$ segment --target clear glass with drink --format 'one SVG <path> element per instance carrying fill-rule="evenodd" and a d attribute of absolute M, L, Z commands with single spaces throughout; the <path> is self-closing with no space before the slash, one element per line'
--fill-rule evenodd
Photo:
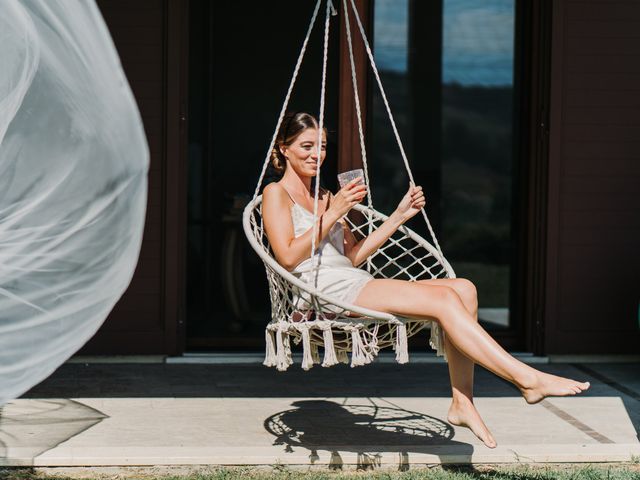
<path fill-rule="evenodd" d="M 340 185 L 340 188 L 342 188 L 348 183 L 356 178 L 360 177 L 361 181 L 357 185 L 364 184 L 364 174 L 363 169 L 353 169 L 355 170 L 346 171 L 338 174 L 338 181 Z"/>

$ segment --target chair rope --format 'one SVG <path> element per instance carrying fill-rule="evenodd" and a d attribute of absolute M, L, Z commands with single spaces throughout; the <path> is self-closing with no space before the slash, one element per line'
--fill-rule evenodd
<path fill-rule="evenodd" d="M 331 16 L 337 14 L 331 0 L 327 0 L 326 7 L 323 54 L 322 77 L 319 118 L 319 122 L 317 146 L 317 155 L 315 185 L 313 220 L 313 232 L 311 246 L 311 255 L 313 258 L 313 267 L 316 271 L 319 266 L 319 256 L 316 251 L 316 238 L 319 226 L 318 214 L 320 176 L 320 169 L 322 149 L 322 137 L 324 122 L 325 101 L 326 89 L 326 78 L 329 41 L 329 29 Z M 314 285 L 317 286 L 317 275 L 314 275 Z"/>
<path fill-rule="evenodd" d="M 343 0 L 343 7 L 345 27 L 346 32 L 349 55 L 354 101 L 356 112 L 357 121 L 362 160 L 365 184 L 368 186 L 367 193 L 367 203 L 369 208 L 373 209 L 372 189 L 370 187 L 370 182 L 369 178 L 367 157 L 363 125 L 357 81 L 357 77 L 352 42 L 351 27 L 346 0 Z M 371 272 L 373 267 L 370 257 L 367 260 L 367 271 Z M 373 226 L 372 222 L 368 222 L 367 236 L 371 234 Z"/>
<path fill-rule="evenodd" d="M 366 185 L 370 186 L 368 171 L 367 157 L 362 118 L 356 70 L 352 42 L 351 28 L 346 0 L 343 0 L 343 7 L 345 27 L 346 32 L 350 63 L 351 75 L 354 97 L 354 102 L 357 115 L 357 121 L 360 145 Z M 371 209 L 373 206 L 373 202 L 371 189 L 369 188 L 367 192 L 368 205 Z"/>
<path fill-rule="evenodd" d="M 306 51 L 307 45 L 321 5 L 322 0 L 317 0 L 308 29 L 299 54 L 289 87 L 287 91 L 283 105 L 281 109 L 274 133 L 268 149 L 264 163 L 252 198 L 253 202 L 257 198 L 269 163 L 271 158 L 271 154 L 276 142 L 277 135 L 286 112 L 290 98 L 292 92 Z"/>
<path fill-rule="evenodd" d="M 386 108 L 391 125 L 410 181 L 413 186 L 415 183 L 406 154 L 393 117 L 390 106 L 375 63 L 374 58 L 357 10 L 354 0 L 350 0 L 355 19 L 357 24 L 375 77 L 384 103 Z M 440 256 L 444 258 L 438 242 L 425 210 L 422 208 L 421 212 Z"/>

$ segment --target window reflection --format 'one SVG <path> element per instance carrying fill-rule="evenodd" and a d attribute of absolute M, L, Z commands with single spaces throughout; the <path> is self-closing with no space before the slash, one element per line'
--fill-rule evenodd
<path fill-rule="evenodd" d="M 374 4 L 373 41 L 375 59 L 386 93 L 391 105 L 397 127 L 405 147 L 410 147 L 409 111 L 408 54 L 409 0 L 376 0 Z M 369 157 L 372 161 L 370 179 L 374 204 L 377 209 L 387 214 L 391 212 L 398 200 L 398 192 L 405 188 L 407 176 L 403 169 L 401 156 L 381 97 L 378 92 L 375 80 L 371 79 L 369 86 L 373 90 L 371 112 L 371 132 L 369 136 Z"/>
<path fill-rule="evenodd" d="M 377 0 L 375 6 L 374 28 L 375 34 L 375 55 L 376 63 L 379 69 L 386 72 L 394 72 L 406 75 L 408 63 L 408 0 Z"/>
<path fill-rule="evenodd" d="M 513 85 L 514 25 L 514 0 L 443 0 L 443 29 L 442 60 L 443 70 L 442 81 L 444 85 L 453 84 L 492 87 Z"/>
<path fill-rule="evenodd" d="M 512 172 L 514 168 L 513 143 L 513 93 L 515 0 L 444 0 L 440 3 L 411 0 L 374 0 L 374 49 L 376 61 L 413 169 L 417 172 L 417 181 L 426 187 L 428 213 L 444 252 L 459 276 L 471 279 L 478 287 L 480 306 L 479 316 L 489 328 L 509 327 L 509 305 L 512 252 Z M 382 102 L 376 92 L 371 100 L 370 137 L 372 168 L 372 187 L 377 208 L 387 212 L 394 208 L 407 180 Z M 425 224 L 415 223 L 412 227 L 428 237 Z M 428 34 L 440 28 L 440 36 Z"/>

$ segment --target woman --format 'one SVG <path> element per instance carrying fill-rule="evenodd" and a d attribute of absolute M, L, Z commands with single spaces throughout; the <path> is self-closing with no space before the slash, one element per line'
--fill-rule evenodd
<path fill-rule="evenodd" d="M 334 195 L 321 189 L 318 200 L 318 219 L 316 244 L 320 252 L 320 264 L 313 279 L 320 290 L 359 306 L 412 318 L 438 321 L 445 333 L 445 344 L 452 388 L 452 400 L 447 419 L 451 424 L 467 427 L 491 449 L 498 445 L 473 404 L 473 370 L 475 362 L 517 386 L 528 403 L 535 404 L 547 396 L 575 395 L 589 388 L 589 382 L 582 382 L 541 372 L 517 360 L 496 343 L 477 322 L 477 296 L 475 286 L 467 279 L 430 279 L 414 282 L 391 279 L 375 279 L 367 272 L 357 268 L 404 223 L 419 212 L 426 202 L 421 186 L 411 186 L 389 218 L 367 237 L 357 241 L 342 217 L 366 196 L 366 186 L 356 179 L 346 185 Z M 282 179 L 265 187 L 263 194 L 263 216 L 265 230 L 277 261 L 288 270 L 310 282 L 312 260 L 310 256 L 313 231 L 314 189 L 312 185 L 318 163 L 325 160 L 326 131 L 322 132 L 321 158 L 318 159 L 318 123 L 314 117 L 306 113 L 295 113 L 285 117 L 277 137 L 272 159 L 275 168 L 283 173 Z"/>

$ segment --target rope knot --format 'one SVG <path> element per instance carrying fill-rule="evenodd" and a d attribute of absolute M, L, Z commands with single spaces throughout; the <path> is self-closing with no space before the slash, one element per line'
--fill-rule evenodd
<path fill-rule="evenodd" d="M 337 15 L 337 11 L 334 6 L 332 0 L 328 0 L 330 9 L 331 9 L 331 14 L 332 16 L 336 16 Z"/>

